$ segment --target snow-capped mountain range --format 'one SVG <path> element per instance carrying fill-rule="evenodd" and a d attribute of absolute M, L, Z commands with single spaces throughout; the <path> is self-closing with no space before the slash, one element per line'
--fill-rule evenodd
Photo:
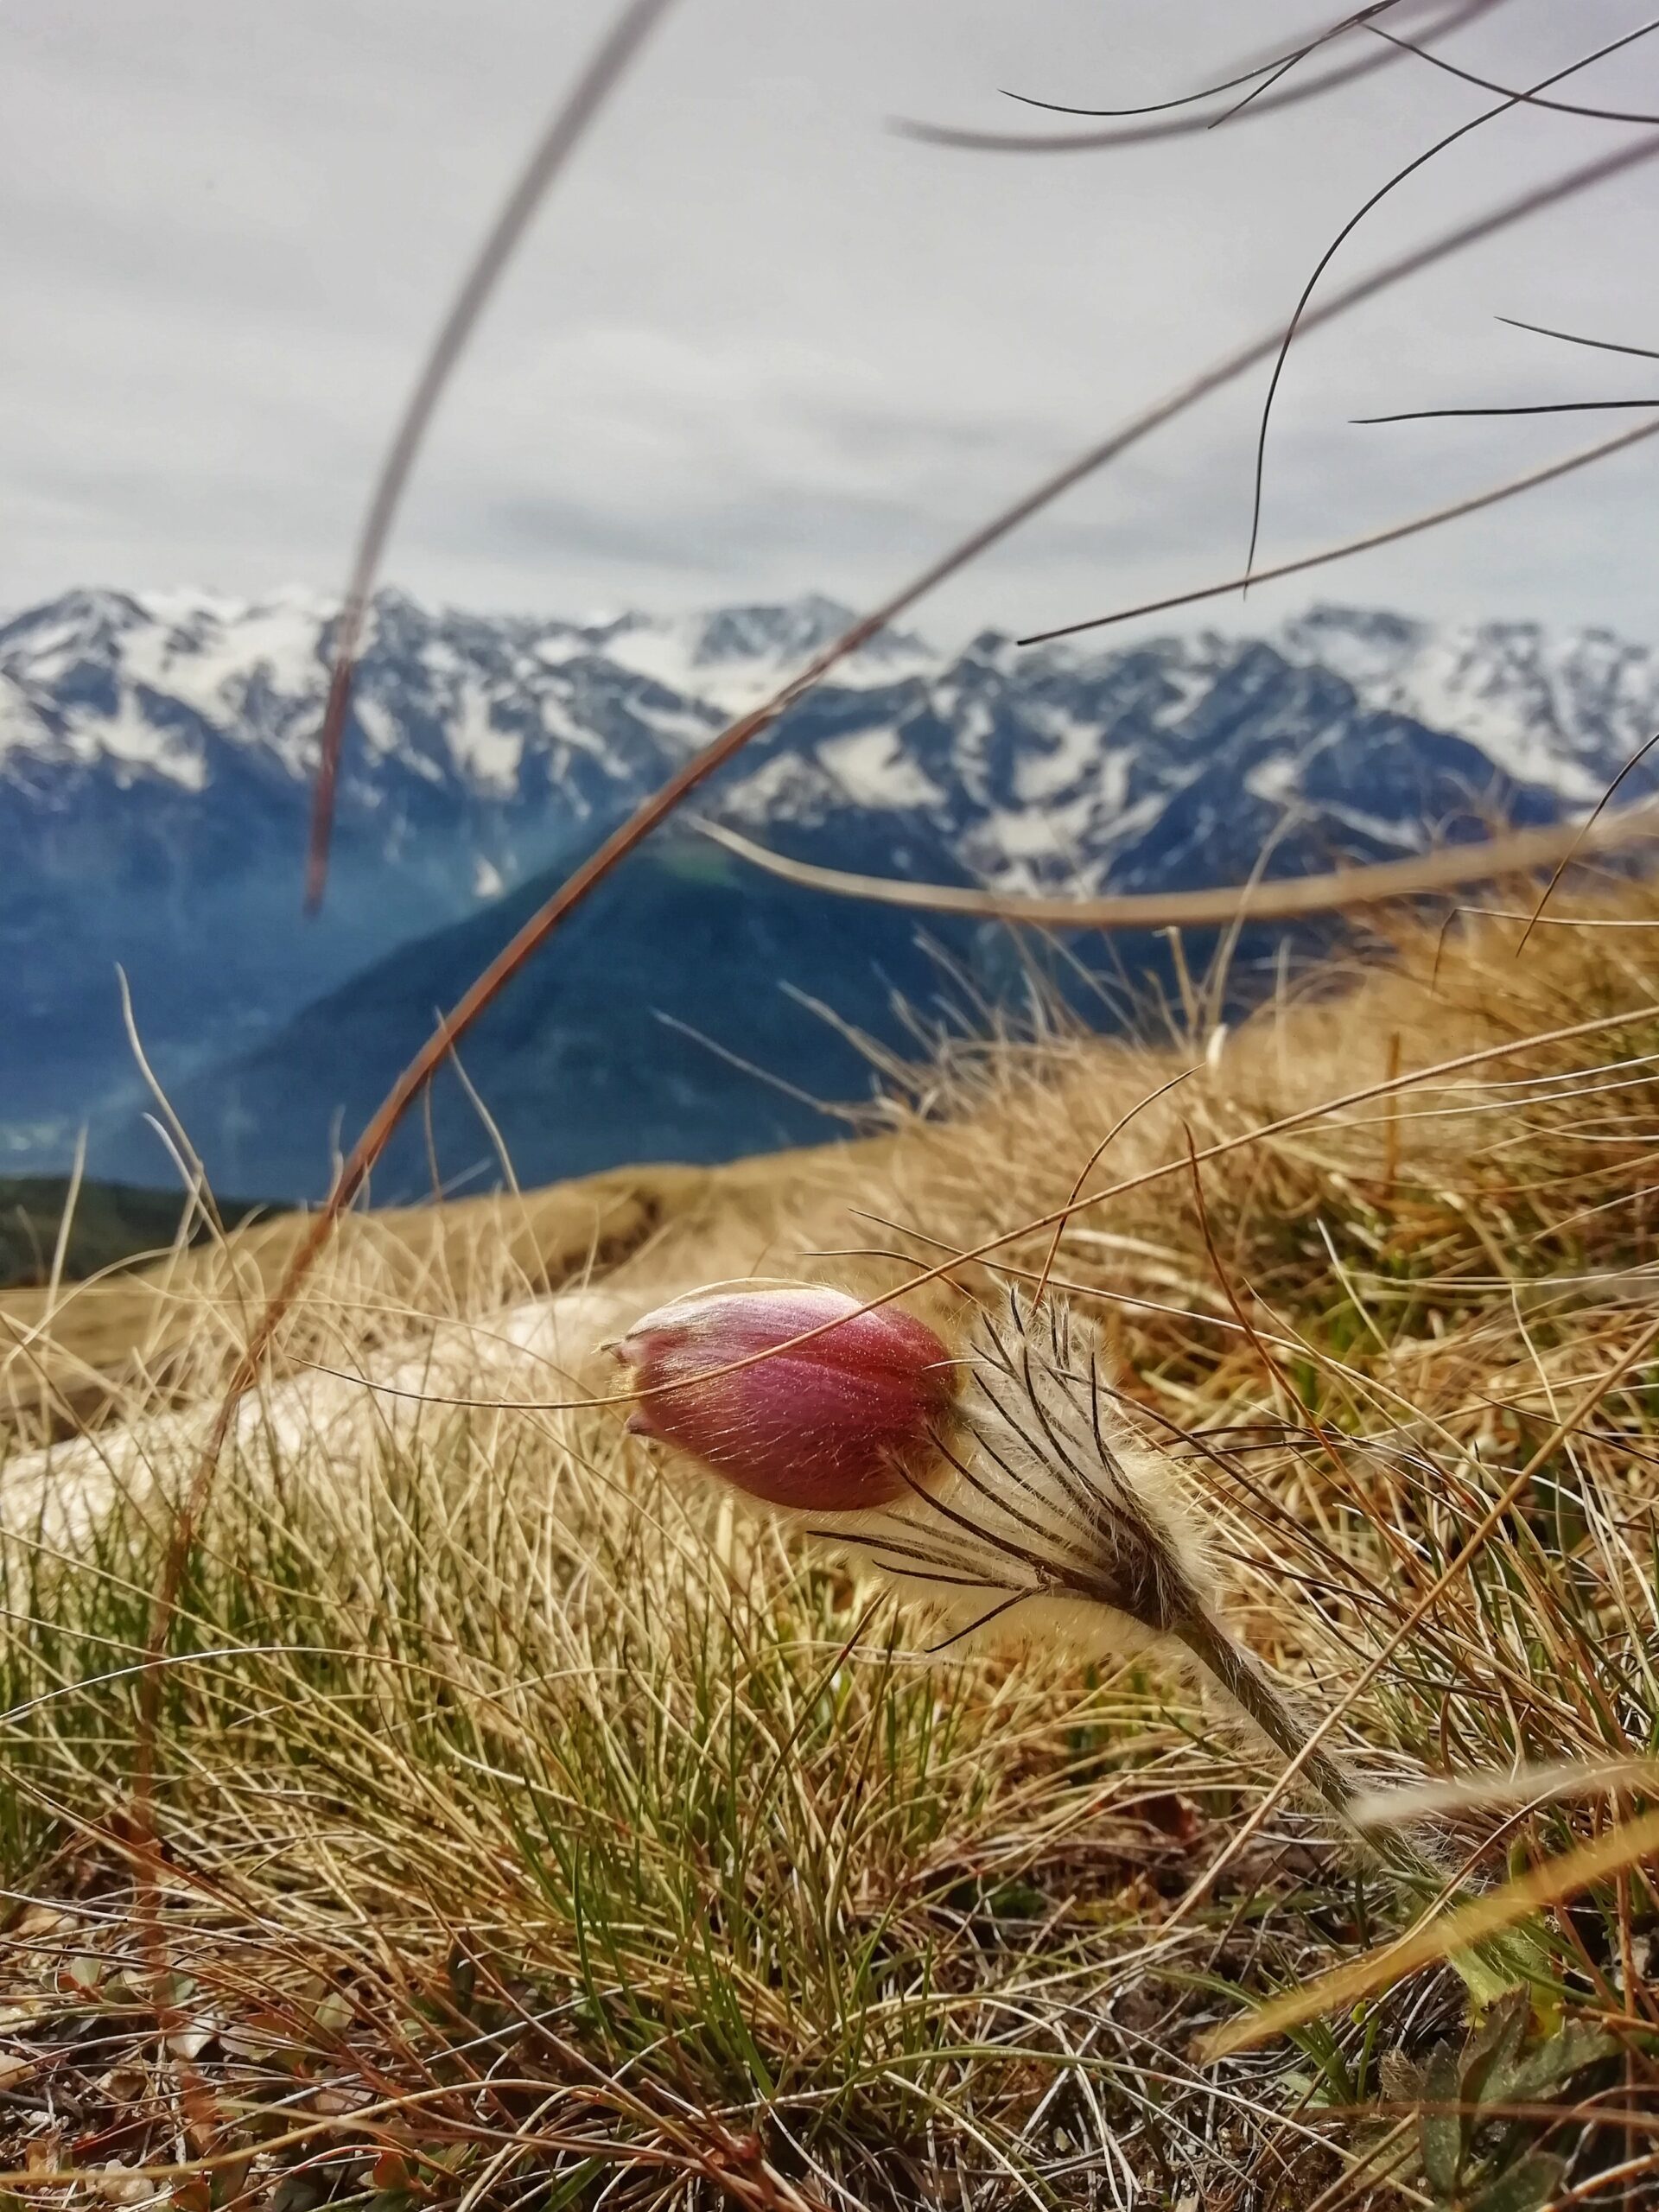
<path fill-rule="evenodd" d="M 297 882 L 336 605 L 299 591 L 248 603 L 192 594 L 76 592 L 0 623 L 0 1167 L 60 1158 L 77 1122 L 131 1082 L 113 979 L 118 961 L 130 976 L 136 1017 L 163 1076 L 180 1078 L 257 1049 L 285 1021 L 399 945 L 467 920 L 594 839 L 731 715 L 763 698 L 852 618 L 823 598 L 667 620 L 632 613 L 579 622 L 435 613 L 394 592 L 375 601 L 347 738 L 329 904 L 320 925 L 300 920 Z M 1552 635 L 1529 623 L 1440 628 L 1388 613 L 1321 607 L 1259 638 L 1206 632 L 1121 646 L 1104 638 L 1025 651 L 995 633 L 944 652 L 908 631 L 876 638 L 741 757 L 706 797 L 707 809 L 785 849 L 849 867 L 1023 887 L 1140 888 L 1240 879 L 1272 841 L 1275 873 L 1313 866 L 1338 852 L 1386 855 L 1499 818 L 1538 820 L 1591 804 L 1659 721 L 1659 655 L 1599 630 Z M 825 932 L 849 911 L 825 904 Z"/>

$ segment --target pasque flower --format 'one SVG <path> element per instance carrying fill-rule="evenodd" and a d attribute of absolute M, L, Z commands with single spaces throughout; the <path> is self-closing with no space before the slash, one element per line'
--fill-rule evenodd
<path fill-rule="evenodd" d="M 628 1426 L 685 1450 L 756 1498 L 845 1522 L 810 1529 L 966 1621 L 948 1643 L 1019 1608 L 1030 1622 L 1115 1649 L 1161 1649 L 1188 1662 L 1277 1749 L 1297 1762 L 1303 1783 L 1353 1828 L 1358 1779 L 1341 1755 L 1311 1739 L 1312 1724 L 1223 1618 L 1201 1535 L 1166 1458 L 1123 1414 L 1103 1372 L 1094 1335 L 1058 1300 L 1038 1306 L 1011 1292 L 1002 1313 L 982 1307 L 953 1354 L 930 1328 L 891 1305 L 869 1311 L 841 1291 L 800 1285 L 695 1294 L 644 1317 L 615 1347 L 642 1395 Z M 1480 2003 L 1535 1970 L 1535 1948 L 1515 1938 L 1453 1958 Z M 1439 1895 L 1449 1878 L 1436 1853 L 1411 1835 L 1368 1830 L 1369 1847 L 1419 1895 Z"/>
<path fill-rule="evenodd" d="M 937 1452 L 933 1439 L 957 1393 L 957 1370 L 950 1353 L 931 1328 L 892 1305 L 866 1310 L 859 1300 L 827 1286 L 791 1286 L 696 1293 L 647 1314 L 613 1347 L 642 1396 L 627 1426 L 697 1458 L 755 1498 L 788 1509 L 836 1512 L 880 1507 L 900 1497 Z M 790 1350 L 777 1350 L 817 1329 L 823 1332 Z"/>

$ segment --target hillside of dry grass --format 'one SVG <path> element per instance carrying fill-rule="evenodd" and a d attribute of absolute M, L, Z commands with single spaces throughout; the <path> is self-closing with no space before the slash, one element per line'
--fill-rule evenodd
<path fill-rule="evenodd" d="M 1659 1914 L 1640 1840 L 1528 1918 L 1541 1950 L 1530 1993 L 1477 2024 L 1448 1967 L 1390 1972 L 1242 2055 L 1212 2057 L 1212 2031 L 1374 1952 L 1421 1913 L 1181 1677 L 1011 1632 L 929 1658 L 929 1619 L 625 1436 L 598 1342 L 669 1294 L 729 1277 L 811 1275 L 872 1294 L 938 1268 L 912 1303 L 950 1330 L 970 1300 L 1042 1278 L 1102 1332 L 1130 1417 L 1169 1452 L 1211 1538 L 1232 1622 L 1377 1783 L 1452 1785 L 1446 1848 L 1490 1897 L 1646 1816 L 1659 1719 L 1652 1208 L 1659 1191 L 1659 900 L 1624 892 L 1581 927 L 1418 929 L 1294 982 L 1232 1034 L 1217 1034 L 1204 990 L 1135 1043 L 1046 1033 L 957 1046 L 893 1088 L 862 1146 L 353 1221 L 288 1320 L 272 1376 L 243 1407 L 199 1529 L 159 1671 L 141 1664 L 172 1521 L 249 1312 L 291 1232 L 275 1224 L 51 1301 L 4 1299 L 10 1434 L 1 1478 L 8 1989 L 0 2001 L 0 2163 L 26 2200 L 451 2206 L 1482 2205 L 1653 2201 L 1659 2021 L 1647 1970 Z M 152 1793 L 163 1858 L 143 1860 L 130 1817 L 136 1791 Z"/>

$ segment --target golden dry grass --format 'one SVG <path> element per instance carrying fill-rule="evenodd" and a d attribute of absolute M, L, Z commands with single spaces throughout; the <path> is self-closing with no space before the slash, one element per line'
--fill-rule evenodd
<path fill-rule="evenodd" d="M 0 2024 L 12 2185 L 37 2201 L 162 2190 L 303 2209 L 327 2196 L 459 2204 L 1477 2203 L 1535 2204 L 1621 2163 L 1646 2187 L 1658 2022 L 1644 1976 L 1659 1912 L 1642 1862 L 1618 1866 L 1545 1918 L 1549 1967 L 1503 2057 L 1433 2058 L 1464 2033 L 1456 1980 L 1421 1973 L 1255 2056 L 1209 2063 L 1198 2039 L 1223 2019 L 1356 1955 L 1411 1913 L 1179 1685 L 1028 1642 L 925 1661 L 926 1622 L 868 1610 L 877 1593 L 645 1459 L 608 1408 L 569 1405 L 607 1385 L 593 1341 L 664 1294 L 732 1275 L 816 1274 L 874 1292 L 998 1237 L 938 1300 L 1044 1272 L 1052 1212 L 1126 1114 L 1053 1257 L 1052 1280 L 1106 1331 L 1134 1416 L 1181 1455 L 1225 1570 L 1232 1618 L 1382 1779 L 1639 1760 L 1659 1737 L 1654 1389 L 1645 1358 L 1595 1394 L 1656 1319 L 1649 1187 L 1659 1119 L 1659 932 L 1518 928 L 1490 921 L 1438 945 L 1427 929 L 1300 978 L 1221 1042 L 1197 987 L 1161 1039 L 958 1042 L 890 1100 L 866 1145 L 713 1171 L 660 1171 L 352 1226 L 285 1327 L 278 1371 L 244 1410 L 200 1530 L 162 1670 L 156 1762 L 167 1989 L 159 1988 L 123 1818 L 139 1761 L 133 1673 L 177 1495 L 278 1229 L 71 1297 L 9 1371 L 59 1359 L 111 1379 L 96 1433 L 41 1448 L 42 1401 L 21 1389 L 3 1514 L 12 2010 Z M 1463 1808 L 1454 1833 L 1489 1884 L 1641 1811 L 1642 1766 L 1611 1783 Z M 1410 2110 L 1485 2096 L 1452 2147 Z M 1659 904 L 1610 893 L 1599 918 L 1648 924 Z M 1342 1104 L 1413 1071 L 1484 1053 L 1478 1064 Z"/>

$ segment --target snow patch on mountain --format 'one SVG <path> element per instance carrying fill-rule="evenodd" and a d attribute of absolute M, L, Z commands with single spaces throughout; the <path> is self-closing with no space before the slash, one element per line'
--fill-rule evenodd
<path fill-rule="evenodd" d="M 327 903 L 317 920 L 298 925 L 299 887 L 339 602 L 297 588 L 245 601 L 191 592 L 79 591 L 0 621 L 0 1036 L 7 1039 L 0 1154 L 55 1158 L 90 1103 L 133 1079 L 112 995 L 116 963 L 128 972 L 158 1065 L 187 1072 L 288 1020 L 410 941 L 470 918 L 587 849 L 740 713 L 791 682 L 853 624 L 849 609 L 823 597 L 682 616 L 478 617 L 382 592 L 365 619 L 343 756 Z M 1301 870 L 1416 851 L 1432 838 L 1586 810 L 1659 723 L 1659 655 L 1599 629 L 1556 634 L 1525 622 L 1436 626 L 1389 613 L 1319 606 L 1263 638 L 1204 631 L 1103 648 L 1092 640 L 1024 649 L 995 631 L 945 651 L 905 630 L 873 636 L 702 787 L 696 807 L 801 859 L 862 873 L 1056 893 L 1148 891 Z M 826 932 L 848 927 L 845 910 L 824 902 Z M 1623 795 L 1655 790 L 1645 769 Z"/>
<path fill-rule="evenodd" d="M 884 808 L 924 807 L 939 803 L 943 794 L 905 750 L 899 729 L 886 724 L 825 741 L 817 747 L 817 757 L 854 803 Z"/>
<path fill-rule="evenodd" d="M 1595 627 L 1554 635 L 1537 624 L 1490 622 L 1439 627 L 1396 615 L 1322 606 L 1284 626 L 1279 639 L 1289 657 L 1329 669 L 1350 682 L 1361 700 L 1464 737 L 1517 781 L 1546 785 L 1570 805 L 1592 804 L 1659 723 L 1659 655 Z"/>
<path fill-rule="evenodd" d="M 853 609 L 817 594 L 780 606 L 752 606 L 678 619 L 656 619 L 632 613 L 582 632 L 591 646 L 620 665 L 665 686 L 737 715 L 760 703 L 851 628 L 857 618 Z M 882 632 L 845 658 L 836 667 L 833 680 L 842 687 L 868 688 L 937 668 L 938 656 L 923 639 L 909 633 Z"/>

